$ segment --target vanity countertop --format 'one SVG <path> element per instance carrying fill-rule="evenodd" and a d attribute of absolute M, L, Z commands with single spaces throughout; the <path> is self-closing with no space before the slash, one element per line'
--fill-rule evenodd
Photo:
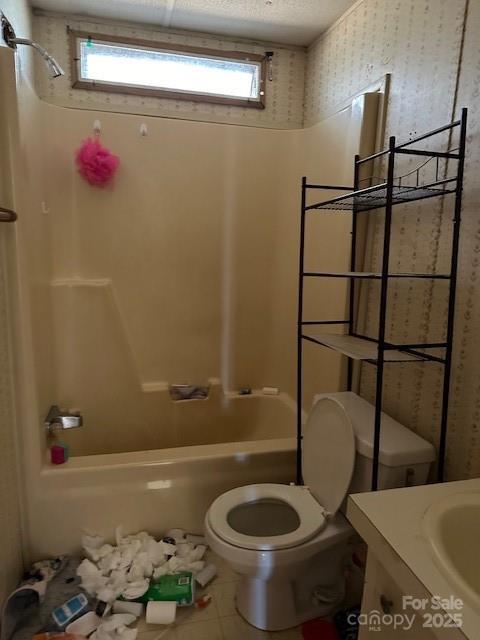
<path fill-rule="evenodd" d="M 380 562 L 390 563 L 389 569 L 398 581 L 403 583 L 404 593 L 410 593 L 412 574 L 427 593 L 447 599 L 453 596 L 460 597 L 453 586 L 438 568 L 431 547 L 423 532 L 423 518 L 428 508 L 434 503 L 456 493 L 480 492 L 480 478 L 471 480 L 362 493 L 349 496 L 347 510 L 347 517 Z M 478 640 L 480 636 L 480 611 L 466 601 L 461 611 L 463 623 L 461 629 L 449 629 L 447 637 L 453 640 Z M 471 550 L 472 554 L 480 553 L 477 547 Z"/>

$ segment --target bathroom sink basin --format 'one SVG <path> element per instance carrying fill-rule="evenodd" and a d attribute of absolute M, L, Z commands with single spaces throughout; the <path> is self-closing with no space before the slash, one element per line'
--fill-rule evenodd
<path fill-rule="evenodd" d="M 480 554 L 479 550 L 480 532 L 480 492 L 470 492 L 453 494 L 444 499 L 432 504 L 425 514 L 423 525 L 424 533 L 431 546 L 437 566 L 455 589 L 455 595 L 469 602 L 476 610 L 480 610 Z"/>

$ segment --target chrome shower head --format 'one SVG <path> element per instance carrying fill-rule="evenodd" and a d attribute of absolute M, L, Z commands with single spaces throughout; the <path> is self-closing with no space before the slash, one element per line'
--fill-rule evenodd
<path fill-rule="evenodd" d="M 16 48 L 17 45 L 25 45 L 30 46 L 36 50 L 43 58 L 49 71 L 51 77 L 54 78 L 64 75 L 64 71 L 54 58 L 42 47 L 37 43 L 29 39 L 14 37 L 7 40 L 7 44 L 12 48 Z"/>
<path fill-rule="evenodd" d="M 45 62 L 47 67 L 49 71 L 50 76 L 53 78 L 59 77 L 65 74 L 63 70 L 57 62 L 52 56 L 47 53 L 44 57 Z"/>
<path fill-rule="evenodd" d="M 12 26 L 2 13 L 1 20 L 2 34 L 5 41 L 8 46 L 13 49 L 17 49 L 17 45 L 23 45 L 30 46 L 36 50 L 41 55 L 45 62 L 51 77 L 54 78 L 64 75 L 64 71 L 54 58 L 42 47 L 37 43 L 29 39 L 16 37 L 15 33 Z"/>

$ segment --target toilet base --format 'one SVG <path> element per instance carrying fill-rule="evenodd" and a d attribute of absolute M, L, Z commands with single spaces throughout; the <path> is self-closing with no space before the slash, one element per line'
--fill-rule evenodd
<path fill-rule="evenodd" d="M 309 563 L 297 568 L 296 576 L 286 575 L 264 579 L 243 575 L 237 587 L 236 604 L 239 614 L 251 625 L 259 629 L 269 631 L 277 631 L 294 627 L 312 619 L 330 614 L 343 600 L 345 592 L 344 566 L 345 556 L 345 545 L 340 545 L 310 559 Z"/>
<path fill-rule="evenodd" d="M 237 587 L 236 602 L 237 608 L 242 617 L 250 624 L 259 629 L 273 631 L 289 628 L 296 625 L 296 615 L 292 585 L 288 580 L 263 580 L 243 576 Z"/>

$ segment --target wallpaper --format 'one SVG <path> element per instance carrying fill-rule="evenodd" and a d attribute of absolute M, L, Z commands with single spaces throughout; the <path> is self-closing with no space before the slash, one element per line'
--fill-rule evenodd
<path fill-rule="evenodd" d="M 47 13 L 34 15 L 34 38 L 57 59 L 66 72 L 66 76 L 51 81 L 42 67 L 37 66 L 36 87 L 40 98 L 61 105 L 89 109 L 112 110 L 180 118 L 275 128 L 301 128 L 303 123 L 303 110 L 305 49 L 281 47 L 266 43 L 238 41 L 188 32 L 163 31 L 124 25 L 116 26 L 110 23 L 68 18 Z M 81 90 L 71 90 L 69 43 L 66 29 L 67 25 L 76 30 L 117 35 L 173 44 L 178 44 L 222 50 L 237 50 L 262 54 L 267 50 L 273 50 L 273 81 L 267 81 L 266 94 L 266 108 L 262 110 L 249 108 L 196 102 Z M 40 59 L 37 65 L 44 65 Z"/>
<path fill-rule="evenodd" d="M 475 181 L 479 174 L 479 80 L 480 56 L 478 36 L 480 29 L 480 0 L 401 0 L 363 0 L 310 48 L 307 62 L 305 123 L 311 124 L 333 113 L 341 103 L 386 73 L 391 73 L 391 89 L 387 112 L 386 137 L 393 135 L 402 140 L 444 124 L 459 115 L 462 106 L 469 106 L 468 151 L 465 181 L 465 197 L 461 238 L 453 370 L 452 375 L 447 464 L 447 479 L 460 479 L 480 475 L 480 440 L 478 429 L 480 402 L 480 340 L 475 329 L 480 320 L 478 258 L 480 248 L 479 191 Z M 453 200 L 450 195 L 441 201 L 432 200 L 394 208 L 390 271 L 449 271 Z M 384 407 L 389 413 L 434 443 L 438 443 L 442 390 L 442 372 L 440 364 L 386 365 Z M 390 286 L 387 319 L 388 339 L 403 341 L 443 340 L 446 324 L 447 282 L 437 281 L 394 280 Z M 379 286 L 373 283 L 363 294 L 366 301 L 359 328 L 372 336 L 377 330 Z M 383 232 L 381 213 L 370 214 L 367 268 L 379 267 Z M 375 368 L 365 363 L 361 378 L 361 393 L 372 400 L 375 393 Z M 396 166 L 396 175 L 403 175 L 421 162 L 412 160 Z M 436 144 L 437 150 L 455 146 L 456 140 L 444 136 Z M 451 172 L 454 168 L 441 166 L 440 172 Z"/>
<path fill-rule="evenodd" d="M 456 324 L 455 362 L 453 374 L 453 390 L 450 417 L 449 450 L 449 465 L 452 477 L 480 476 L 480 337 L 478 331 L 480 324 L 480 100 L 480 0 L 470 0 L 469 4 L 459 82 L 456 112 L 464 105 L 469 107 L 469 119 L 463 207 L 463 227 L 461 238 L 459 284 Z"/>

